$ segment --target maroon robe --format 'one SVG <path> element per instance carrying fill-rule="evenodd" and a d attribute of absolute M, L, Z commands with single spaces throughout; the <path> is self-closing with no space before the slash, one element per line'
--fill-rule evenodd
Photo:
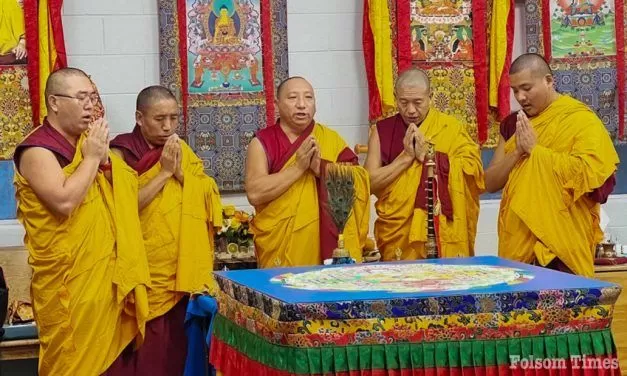
<path fill-rule="evenodd" d="M 70 143 L 62 134 L 49 124 L 47 118 L 44 118 L 42 125 L 38 127 L 27 136 L 16 148 L 14 155 L 14 162 L 19 172 L 19 166 L 21 155 L 27 148 L 34 147 L 39 147 L 44 148 L 52 152 L 55 156 L 61 167 L 63 168 L 71 163 L 74 157 L 76 150 L 75 146 Z"/>
<path fill-rule="evenodd" d="M 320 235 L 320 255 L 322 260 L 328 259 L 332 257 L 333 250 L 337 248 L 337 244 L 339 233 L 327 209 L 328 201 L 328 195 L 325 184 L 326 168 L 327 164 L 332 163 L 349 163 L 354 165 L 358 165 L 358 156 L 347 146 L 338 156 L 335 161 L 330 161 L 322 159 L 320 165 L 320 177 L 316 177 L 319 209 L 320 227 L 319 231 Z M 279 124 L 279 119 L 276 124 L 258 131 L 256 136 L 260 142 L 265 151 L 268 162 L 269 174 L 277 173 L 281 170 L 302 144 L 311 134 L 314 128 L 315 122 L 312 122 L 296 140 L 292 143 Z"/>
<path fill-rule="evenodd" d="M 138 349 L 133 352 L 133 343 L 129 345 L 102 376 L 141 376 L 145 375 L 158 376 L 183 375 L 186 361 L 188 344 L 184 324 L 189 297 L 184 297 L 167 313 L 150 321 L 146 325 L 144 344 Z"/>
<path fill-rule="evenodd" d="M 404 150 L 403 140 L 407 130 L 407 126 L 400 115 L 399 114 L 379 121 L 376 125 L 380 143 L 380 149 L 382 166 L 386 166 L 393 162 Z M 438 181 L 437 188 L 442 214 L 446 216 L 448 220 L 453 220 L 453 210 L 452 203 L 448 189 L 448 184 L 450 167 L 448 155 L 442 152 L 436 152 L 435 158 L 436 164 L 436 168 L 435 172 Z M 428 170 L 423 167 L 421 177 L 421 182 L 416 193 L 415 206 L 413 207 L 427 210 L 427 199 L 426 186 Z"/>
<path fill-rule="evenodd" d="M 606 203 L 609 196 L 612 192 L 616 184 L 616 179 L 615 174 L 612 174 L 601 186 L 586 194 L 588 198 L 589 198 L 595 202 L 602 204 Z M 516 133 L 517 112 L 514 112 L 505 118 L 500 125 L 500 133 L 506 142 Z"/>
<path fill-rule="evenodd" d="M 143 375 L 158 376 L 183 375 L 187 353 L 187 339 L 184 329 L 184 323 L 188 299 L 187 296 L 180 301 L 167 313 L 146 323 L 146 335 L 143 345 L 134 352 L 132 346 L 127 347 L 104 375 L 108 376 L 124 376 Z M 118 149 L 123 152 L 126 163 L 130 166 L 140 175 L 147 171 L 159 161 L 161 155 L 162 147 L 152 149 L 141 133 L 140 128 L 136 125 L 132 133 L 118 135 L 110 143 L 110 147 Z"/>
<path fill-rule="evenodd" d="M 162 147 L 152 148 L 145 139 L 141 133 L 141 128 L 137 125 L 136 125 L 131 133 L 121 134 L 115 137 L 110 143 L 110 147 L 118 149 L 122 151 L 126 163 L 131 167 L 140 175 L 147 171 L 155 164 L 159 161 L 161 155 Z"/>

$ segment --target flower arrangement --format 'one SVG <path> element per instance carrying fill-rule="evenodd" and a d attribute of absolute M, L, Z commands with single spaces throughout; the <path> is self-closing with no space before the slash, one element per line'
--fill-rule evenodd
<path fill-rule="evenodd" d="M 254 252 L 253 237 L 249 230 L 249 225 L 254 216 L 241 210 L 236 210 L 235 205 L 227 205 L 223 207 L 223 226 L 215 236 L 216 242 L 216 257 L 220 259 L 248 259 L 254 257 Z"/>

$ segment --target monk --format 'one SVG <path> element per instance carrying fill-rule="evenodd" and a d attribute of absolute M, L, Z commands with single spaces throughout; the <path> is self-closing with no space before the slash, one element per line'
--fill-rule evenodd
<path fill-rule="evenodd" d="M 427 257 L 425 246 L 427 239 L 427 171 L 425 163 L 428 142 L 433 143 L 435 148 L 436 178 L 434 221 L 436 241 L 440 257 L 462 257 L 474 255 L 474 247 L 479 209 L 479 195 L 484 188 L 482 164 L 478 147 L 457 119 L 441 112 L 431 106 L 429 78 L 423 70 L 410 69 L 399 75 L 395 87 L 398 114 L 378 122 L 370 135 L 365 167 L 370 174 L 372 192 L 379 198 L 375 204 L 378 217 L 375 223 L 375 239 L 383 260 L 413 260 Z"/>
<path fill-rule="evenodd" d="M 27 56 L 25 33 L 24 14 L 22 1 L 16 0 L 0 0 L 0 64 L 11 64 L 24 61 Z"/>
<path fill-rule="evenodd" d="M 486 187 L 491 193 L 503 189 L 498 222 L 499 256 L 527 263 L 532 263 L 589 277 L 594 275 L 593 259 L 596 246 L 603 238 L 600 228 L 600 203 L 605 203 L 615 184 L 614 174 L 619 160 L 611 140 L 602 122 L 592 110 L 578 100 L 557 93 L 554 88 L 554 81 L 550 67 L 539 54 L 523 54 L 514 61 L 510 69 L 510 84 L 516 99 L 523 109 L 509 116 L 500 125 L 500 139 L 493 158 L 486 172 Z"/>
<path fill-rule="evenodd" d="M 251 224 L 259 268 L 318 265 L 324 260 L 332 257 L 333 250 L 338 246 L 339 231 L 332 222 L 327 209 L 327 193 L 325 185 L 327 167 L 335 162 L 351 165 L 356 196 L 348 222 L 343 232 L 345 247 L 358 262 L 362 260 L 362 252 L 368 231 L 369 211 L 369 185 L 366 171 L 358 165 L 358 158 L 337 133 L 325 126 L 314 121 L 316 106 L 314 89 L 303 77 L 292 77 L 281 83 L 277 90 L 277 106 L 280 117 L 275 124 L 260 130 L 250 144 L 247 152 L 245 186 L 248 199 L 257 212 Z"/>
<path fill-rule="evenodd" d="M 185 315 L 189 296 L 195 293 L 216 293 L 216 286 L 212 277 L 214 250 L 214 227 L 222 227 L 222 211 L 219 192 L 215 181 L 204 173 L 202 160 L 197 157 L 189 146 L 175 134 L 179 121 L 178 103 L 171 91 L 161 86 L 149 86 L 139 93 L 136 104 L 136 125 L 131 133 L 122 134 L 113 139 L 110 144 L 113 152 L 121 156 L 139 175 L 139 210 L 143 237 L 148 258 L 151 280 L 151 288 L 148 292 L 150 310 L 144 345 L 135 352 L 125 352 L 112 368 L 111 374 L 124 375 L 183 375 L 187 351 L 187 340 L 184 330 Z"/>
<path fill-rule="evenodd" d="M 98 98 L 87 75 L 79 69 L 66 68 L 52 73 L 47 80 L 45 97 L 48 114 L 41 126 L 34 129 L 16 149 L 14 159 L 16 170 L 14 182 L 18 204 L 17 215 L 26 232 L 25 241 L 32 270 L 31 296 L 40 340 L 39 375 L 101 375 L 136 336 L 141 343 L 148 314 L 147 286 L 149 282 L 149 272 L 135 203 L 139 197 L 136 175 L 120 158 L 108 152 L 108 123 L 102 119 L 92 122 L 92 113 Z"/>

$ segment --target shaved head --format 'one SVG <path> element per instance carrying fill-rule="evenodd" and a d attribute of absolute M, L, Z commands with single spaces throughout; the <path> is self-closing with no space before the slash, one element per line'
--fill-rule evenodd
<path fill-rule="evenodd" d="M 294 76 L 288 78 L 281 82 L 277 88 L 277 98 L 280 98 L 282 93 L 286 90 L 284 90 L 288 85 L 289 83 L 295 80 L 301 80 L 305 82 L 309 85 L 311 86 L 311 85 L 304 77 L 298 76 Z"/>
<path fill-rule="evenodd" d="M 510 86 L 517 101 L 528 116 L 533 117 L 538 115 L 560 96 L 555 90 L 554 85 L 554 79 L 550 67 L 544 58 L 537 54 L 529 53 L 519 56 L 512 64 L 509 71 Z"/>
<path fill-rule="evenodd" d="M 60 69 L 50 74 L 46 82 L 45 93 L 44 91 L 46 105 L 49 110 L 49 101 L 48 97 L 51 95 L 67 92 L 68 85 L 66 81 L 70 77 L 76 77 L 76 76 L 88 78 L 89 80 L 89 76 L 83 71 L 79 69 L 70 67 L 66 68 Z"/>
<path fill-rule="evenodd" d="M 547 75 L 552 75 L 552 71 L 549 65 L 546 61 L 541 55 L 533 53 L 528 53 L 522 55 L 515 59 L 510 68 L 509 72 L 510 76 L 516 74 L 528 69 L 532 72 L 533 76 L 538 77 L 544 77 Z"/>
<path fill-rule="evenodd" d="M 395 84 L 395 97 L 398 111 L 406 125 L 413 124 L 420 125 L 427 115 L 430 107 L 430 83 L 428 75 L 425 71 L 416 68 L 412 68 L 405 71 L 399 75 Z"/>
<path fill-rule="evenodd" d="M 173 100 L 175 103 L 177 100 L 173 93 L 168 89 L 162 86 L 157 85 L 144 88 L 138 95 L 136 102 L 136 110 L 142 112 L 151 107 L 155 103 L 162 100 Z"/>
<path fill-rule="evenodd" d="M 426 72 L 420 69 L 415 68 L 411 68 L 406 70 L 398 76 L 395 86 L 395 92 L 402 88 L 423 88 L 430 92 L 430 81 L 428 76 Z"/>

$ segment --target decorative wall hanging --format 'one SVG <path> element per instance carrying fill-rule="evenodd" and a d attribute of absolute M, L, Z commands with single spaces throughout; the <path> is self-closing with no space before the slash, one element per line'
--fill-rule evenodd
<path fill-rule="evenodd" d="M 372 122 L 395 113 L 393 86 L 398 73 L 412 66 L 424 69 L 430 75 L 432 92 L 432 105 L 444 112 L 454 115 L 466 125 L 469 132 L 477 142 L 485 146 L 494 146 L 498 138 L 498 128 L 489 126 L 497 120 L 497 112 L 489 106 L 499 107 L 501 117 L 509 112 L 509 101 L 507 80 L 502 81 L 503 71 L 507 69 L 513 43 L 513 1 L 494 2 L 486 0 L 365 0 L 363 41 L 369 90 L 370 118 Z M 502 53 L 491 55 L 493 47 L 497 45 Z M 496 13 L 502 18 L 497 19 L 492 13 Z"/>
<path fill-rule="evenodd" d="M 624 0 L 526 0 L 525 6 L 526 38 L 526 51 L 543 54 L 550 63 L 555 75 L 556 87 L 559 92 L 573 96 L 590 106 L 602 120 L 610 133 L 618 141 L 627 141 L 625 134 L 625 9 Z"/>
<path fill-rule="evenodd" d="M 222 192 L 243 192 L 244 166 L 247 146 L 257 130 L 275 122 L 277 114 L 274 104 L 276 85 L 288 77 L 288 61 L 286 0 L 159 0 L 161 72 L 161 83 L 176 92 L 182 108 L 182 125 L 180 133 L 204 162 L 207 173 L 214 177 Z"/>
<path fill-rule="evenodd" d="M 13 164 L 12 159 L 15 148 L 32 129 L 34 125 L 38 125 L 46 114 L 43 93 L 48 76 L 52 71 L 67 65 L 65 51 L 61 18 L 62 0 L 0 0 L 0 215 L 0 220 L 15 218 L 15 204 L 12 185 L 13 173 Z"/>

